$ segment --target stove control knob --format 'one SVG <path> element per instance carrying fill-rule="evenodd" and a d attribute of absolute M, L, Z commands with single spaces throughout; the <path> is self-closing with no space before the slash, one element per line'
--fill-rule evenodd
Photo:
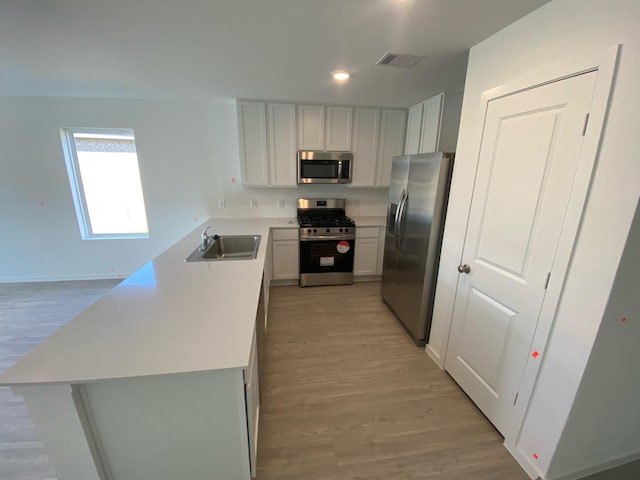
<path fill-rule="evenodd" d="M 344 229 L 344 233 L 348 233 L 349 230 L 346 228 Z"/>
<path fill-rule="evenodd" d="M 342 233 L 343 231 L 342 227 L 341 229 L 340 227 L 339 232 Z"/>
<path fill-rule="evenodd" d="M 317 233 L 317 229 L 314 228 L 313 231 L 315 233 Z"/>
<path fill-rule="evenodd" d="M 327 228 L 326 231 L 326 233 L 330 233 L 330 229 Z"/>
<path fill-rule="evenodd" d="M 308 229 L 307 232 L 310 233 L 313 231 L 310 229 Z"/>

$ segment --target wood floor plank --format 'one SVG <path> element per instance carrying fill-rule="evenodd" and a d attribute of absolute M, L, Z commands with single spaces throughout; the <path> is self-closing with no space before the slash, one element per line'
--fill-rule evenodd
<path fill-rule="evenodd" d="M 378 283 L 358 283 L 350 286 L 300 288 L 293 286 L 273 288 L 271 292 L 265 358 L 260 377 L 263 386 L 258 449 L 258 480 L 319 479 L 327 480 L 418 479 L 460 480 L 465 479 L 519 480 L 529 478 L 502 445 L 502 438 L 447 374 L 441 371 L 423 351 L 415 346 L 380 298 Z"/>

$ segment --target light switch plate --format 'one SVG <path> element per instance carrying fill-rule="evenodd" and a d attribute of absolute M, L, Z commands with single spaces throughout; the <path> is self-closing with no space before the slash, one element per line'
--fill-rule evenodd
<path fill-rule="evenodd" d="M 222 209 L 226 208 L 226 200 L 222 199 L 218 201 L 218 208 Z"/>
<path fill-rule="evenodd" d="M 278 208 L 284 208 L 285 206 L 285 201 L 284 199 L 280 199 L 279 201 L 278 199 Z"/>
<path fill-rule="evenodd" d="M 258 203 L 257 199 L 251 199 L 250 202 L 250 207 L 252 208 L 256 208 L 258 207 Z"/>

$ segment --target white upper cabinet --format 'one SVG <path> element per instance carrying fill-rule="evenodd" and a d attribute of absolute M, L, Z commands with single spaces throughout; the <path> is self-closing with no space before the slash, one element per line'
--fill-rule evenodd
<path fill-rule="evenodd" d="M 266 105 L 262 102 L 237 102 L 240 156 L 242 169 L 243 185 L 260 186 L 268 185 L 269 180 L 268 163 L 267 138 L 266 113 Z"/>
<path fill-rule="evenodd" d="M 326 123 L 325 150 L 332 151 L 350 151 L 352 146 L 351 138 L 352 126 L 352 119 L 353 109 L 350 107 L 327 106 L 326 109 Z"/>
<path fill-rule="evenodd" d="M 407 110 L 387 109 L 355 108 L 355 115 L 353 145 L 354 162 L 351 187 L 388 187 L 390 182 L 392 157 L 403 153 Z"/>
<path fill-rule="evenodd" d="M 389 187 L 392 157 L 403 153 L 408 112 L 404 109 L 357 108 L 346 106 L 327 106 L 253 100 L 237 100 L 237 106 L 240 159 L 243 185 L 250 186 L 297 187 L 297 150 L 352 151 L 354 155 L 351 187 Z"/>
<path fill-rule="evenodd" d="M 268 103 L 268 109 L 270 169 L 269 173 L 270 185 L 275 186 L 297 186 L 296 157 L 296 109 L 294 104 L 276 103 Z"/>
<path fill-rule="evenodd" d="M 380 120 L 380 110 L 376 109 L 360 108 L 356 108 L 353 138 L 353 152 L 354 156 L 351 186 L 373 186 L 375 182 Z"/>
<path fill-rule="evenodd" d="M 405 148 L 405 154 L 416 154 L 419 150 L 421 130 L 422 128 L 422 118 L 423 104 L 421 103 L 409 108 L 408 116 L 407 129 Z"/>
<path fill-rule="evenodd" d="M 437 151 L 455 152 L 462 104 L 462 93 L 442 93 L 409 108 L 409 115 L 405 150 L 405 154 L 426 153 Z"/>
<path fill-rule="evenodd" d="M 352 122 L 353 108 L 349 107 L 336 106 L 298 105 L 298 150 L 351 151 Z"/>
<path fill-rule="evenodd" d="M 298 150 L 324 150 L 324 119 L 325 107 L 316 105 L 298 105 Z"/>
<path fill-rule="evenodd" d="M 390 184 L 392 160 L 393 156 L 402 155 L 405 139 L 405 131 L 407 114 L 406 110 L 382 110 L 381 129 L 378 151 L 375 186 L 382 187 L 388 187 Z"/>
<path fill-rule="evenodd" d="M 295 104 L 257 102 L 259 101 L 238 101 L 237 105 L 239 132 L 240 156 L 243 184 L 249 186 L 297 186 L 296 163 L 296 113 Z"/>
<path fill-rule="evenodd" d="M 444 94 L 440 94 L 424 102 L 423 101 L 422 120 L 422 125 L 418 153 L 426 153 L 438 151 L 438 141 L 440 125 L 441 109 L 442 107 Z"/>

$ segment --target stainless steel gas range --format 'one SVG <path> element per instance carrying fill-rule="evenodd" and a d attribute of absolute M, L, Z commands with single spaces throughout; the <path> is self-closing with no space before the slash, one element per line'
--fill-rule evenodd
<path fill-rule="evenodd" d="M 299 237 L 300 241 L 299 255 L 300 275 L 300 286 L 337 285 L 353 283 L 353 271 L 355 247 L 355 238 L 356 226 L 354 221 L 345 214 L 345 199 L 315 199 L 298 199 L 297 210 L 300 229 Z"/>

